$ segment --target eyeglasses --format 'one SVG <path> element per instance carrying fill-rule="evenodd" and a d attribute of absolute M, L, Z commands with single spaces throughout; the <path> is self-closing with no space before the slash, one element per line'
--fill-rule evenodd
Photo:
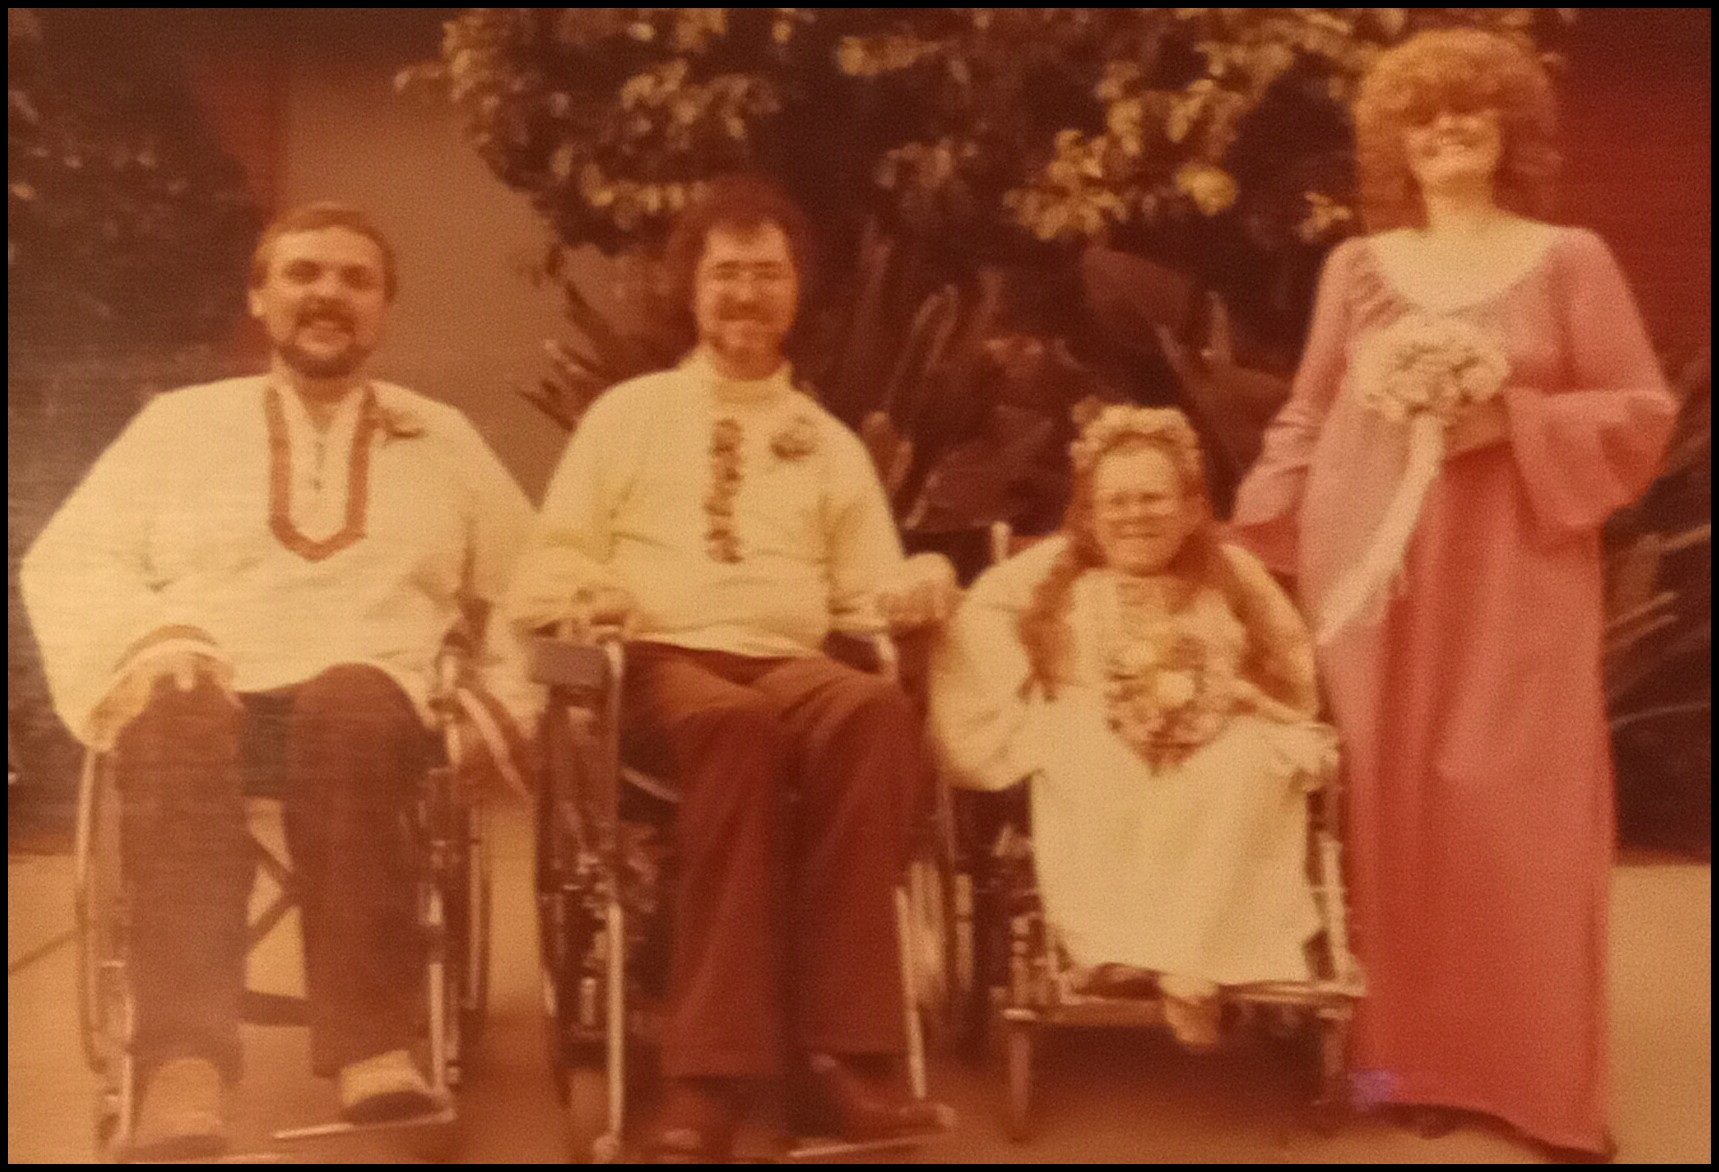
<path fill-rule="evenodd" d="M 698 280 L 723 286 L 735 286 L 751 281 L 763 286 L 776 287 L 790 283 L 794 278 L 794 269 L 789 265 L 771 262 L 749 265 L 733 262 L 723 262 L 701 268 L 698 272 Z"/>
<path fill-rule="evenodd" d="M 1441 101 L 1421 101 L 1410 104 L 1402 113 L 1403 121 L 1406 125 L 1417 128 L 1431 126 L 1444 114 L 1458 119 L 1479 119 L 1495 122 L 1499 119 L 1499 110 L 1494 106 L 1456 100 Z"/>

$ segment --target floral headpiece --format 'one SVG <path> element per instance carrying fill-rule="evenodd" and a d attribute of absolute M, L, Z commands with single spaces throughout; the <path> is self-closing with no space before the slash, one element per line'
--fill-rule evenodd
<path fill-rule="evenodd" d="M 1197 484 L 1202 470 L 1202 455 L 1197 435 L 1186 415 L 1176 408 L 1150 408 L 1113 405 L 1104 408 L 1084 429 L 1070 449 L 1075 472 L 1083 475 L 1091 472 L 1100 458 L 1126 439 L 1136 438 L 1161 444 L 1170 448 L 1176 464 L 1185 474 L 1192 473 Z"/>

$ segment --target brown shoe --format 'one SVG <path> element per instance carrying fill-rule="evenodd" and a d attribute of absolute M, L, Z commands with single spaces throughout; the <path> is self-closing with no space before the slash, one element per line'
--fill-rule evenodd
<path fill-rule="evenodd" d="M 732 1158 L 735 1133 L 744 1112 L 745 1095 L 742 1087 L 732 1080 L 712 1078 L 682 1078 L 668 1082 L 662 1112 L 642 1151 L 642 1162 L 654 1164 L 696 1163 L 728 1163 Z"/>
<path fill-rule="evenodd" d="M 794 1102 L 794 1123 L 803 1133 L 833 1135 L 854 1143 L 936 1133 L 953 1129 L 956 1114 L 945 1104 L 911 1098 L 890 1073 L 891 1061 L 870 1056 L 841 1058 L 819 1053 L 808 1058 L 807 1075 Z"/>

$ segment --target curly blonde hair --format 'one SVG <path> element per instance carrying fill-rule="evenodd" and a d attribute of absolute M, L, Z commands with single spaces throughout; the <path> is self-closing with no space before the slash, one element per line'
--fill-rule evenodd
<path fill-rule="evenodd" d="M 1068 612 L 1074 585 L 1083 574 L 1106 564 L 1096 535 L 1094 489 L 1097 467 L 1109 456 L 1142 450 L 1160 451 L 1174 467 L 1183 490 L 1185 507 L 1196 511 L 1199 523 L 1167 568 L 1187 587 L 1179 604 L 1184 606 L 1200 583 L 1227 585 L 1231 573 L 1219 550 L 1204 474 L 1204 463 L 1196 432 L 1180 410 L 1111 406 L 1092 420 L 1071 447 L 1074 471 L 1072 493 L 1060 530 L 1070 539 L 1018 619 L 1017 629 L 1032 667 L 1028 687 L 1039 687 L 1047 698 L 1053 698 L 1066 671 L 1072 643 Z"/>
<path fill-rule="evenodd" d="M 1500 206 L 1527 216 L 1544 216 L 1550 209 L 1552 183 L 1560 162 L 1555 146 L 1556 114 L 1551 82 L 1545 70 L 1529 51 L 1507 37 L 1475 29 L 1445 29 L 1423 32 L 1379 55 L 1364 77 L 1355 103 L 1356 149 L 1361 212 L 1368 232 L 1426 225 L 1425 207 L 1408 161 L 1403 137 L 1407 127 L 1424 122 L 1440 109 L 1493 109 L 1499 114 L 1503 148 L 1495 182 L 1495 197 Z"/>

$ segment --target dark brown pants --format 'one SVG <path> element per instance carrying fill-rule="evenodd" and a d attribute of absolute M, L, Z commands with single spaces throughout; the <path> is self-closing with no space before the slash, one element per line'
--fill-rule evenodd
<path fill-rule="evenodd" d="M 683 793 L 674 830 L 681 863 L 672 966 L 671 1012 L 662 1061 L 668 1076 L 768 1076 L 780 1071 L 787 1042 L 807 1052 L 890 1055 L 903 1050 L 903 1007 L 893 900 L 923 758 L 918 724 L 906 695 L 892 683 L 823 658 L 765 659 L 639 643 L 630 648 L 624 700 L 629 756 L 674 778 Z"/>
<path fill-rule="evenodd" d="M 363 665 L 339 665 L 292 689 L 245 698 L 240 712 L 206 680 L 186 692 L 163 680 L 145 711 L 124 730 L 118 742 L 118 779 L 122 800 L 122 853 L 133 897 L 132 967 L 138 1006 L 137 1052 L 144 1069 L 178 1056 L 205 1056 L 236 1080 L 240 1065 L 238 1026 L 246 956 L 246 909 L 255 861 L 243 806 L 244 791 L 277 792 L 284 799 L 286 832 L 301 911 L 314 1069 L 328 1075 L 347 1063 L 411 1044 L 422 972 L 422 936 L 417 924 L 413 804 L 430 745 L 409 699 L 385 673 Z"/>

